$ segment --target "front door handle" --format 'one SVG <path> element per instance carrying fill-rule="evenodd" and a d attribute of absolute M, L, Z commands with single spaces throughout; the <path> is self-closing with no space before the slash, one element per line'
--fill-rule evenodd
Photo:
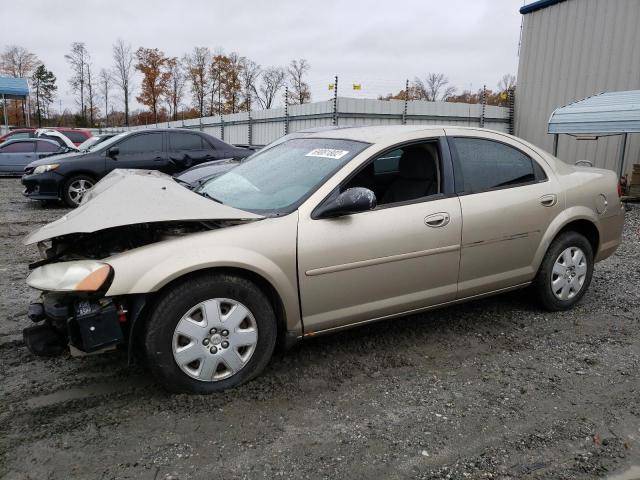
<path fill-rule="evenodd" d="M 441 212 L 443 213 L 438 213 L 427 216 L 424 220 L 425 225 L 430 226 L 428 227 L 436 228 L 445 226 L 449 223 L 450 219 L 450 215 L 445 212 Z"/>
<path fill-rule="evenodd" d="M 549 195 L 544 195 L 539 198 L 541 205 L 545 206 L 546 207 L 551 207 L 557 204 L 557 195 L 553 194 L 547 194 Z"/>

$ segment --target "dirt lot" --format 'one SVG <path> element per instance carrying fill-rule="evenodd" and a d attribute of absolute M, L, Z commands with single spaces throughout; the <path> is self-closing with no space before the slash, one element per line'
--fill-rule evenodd
<path fill-rule="evenodd" d="M 277 354 L 261 378 L 226 394 L 204 397 L 166 394 L 154 384 L 143 367 L 127 368 L 124 355 L 114 354 L 78 359 L 67 356 L 53 359 L 33 358 L 22 343 L 20 332 L 29 322 L 25 315 L 28 303 L 35 294 L 24 285 L 28 262 L 37 258 L 37 252 L 20 244 L 28 231 L 65 213 L 62 208 L 45 208 L 22 199 L 18 180 L 0 180 L 0 290 L 0 476 L 11 479 L 122 478 L 149 479 L 183 478 L 440 478 L 463 479 L 488 478 L 601 478 L 640 464 L 640 238 L 640 207 L 628 213 L 623 245 L 613 257 L 597 266 L 589 294 L 573 312 L 551 314 L 538 310 L 524 291 L 425 314 L 389 321 L 306 342 L 285 355 Z"/>

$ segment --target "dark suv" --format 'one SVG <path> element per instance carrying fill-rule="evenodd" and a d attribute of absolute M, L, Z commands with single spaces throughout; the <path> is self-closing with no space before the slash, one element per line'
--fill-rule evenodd
<path fill-rule="evenodd" d="M 92 147 L 88 151 L 57 156 L 53 158 L 35 161 L 26 166 L 22 181 L 25 187 L 24 195 L 35 200 L 62 200 L 71 207 L 78 206 L 84 193 L 109 172 L 117 168 L 128 169 L 151 169 L 173 174 L 203 162 L 227 158 L 241 159 L 253 153 L 250 149 L 235 147 L 202 132 L 183 129 L 154 129 L 122 133 Z"/>

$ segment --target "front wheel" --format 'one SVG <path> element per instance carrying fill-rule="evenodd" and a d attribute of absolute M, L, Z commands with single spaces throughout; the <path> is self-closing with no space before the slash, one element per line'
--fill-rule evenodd
<path fill-rule="evenodd" d="M 237 386 L 252 379 L 262 371 L 271 357 L 276 343 L 276 318 L 272 307 L 267 297 L 256 285 L 242 277 L 219 274 L 198 276 L 180 283 L 168 291 L 155 307 L 148 321 L 145 336 L 145 345 L 147 360 L 153 373 L 167 389 L 177 392 L 200 393 L 213 393 Z"/>
<path fill-rule="evenodd" d="M 76 208 L 80 203 L 85 193 L 93 187 L 96 183 L 94 179 L 86 175 L 76 175 L 69 178 L 65 183 L 63 189 L 63 199 L 66 205 L 72 208 Z"/>
<path fill-rule="evenodd" d="M 544 258 L 537 276 L 534 282 L 534 286 L 543 305 L 547 309 L 553 311 L 569 310 L 582 298 L 589 286 L 593 272 L 593 250 L 589 241 L 579 233 L 570 231 L 561 234 L 551 244 Z"/>

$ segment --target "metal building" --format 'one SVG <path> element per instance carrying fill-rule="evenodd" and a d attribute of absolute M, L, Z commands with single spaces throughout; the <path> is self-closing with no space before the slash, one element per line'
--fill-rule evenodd
<path fill-rule="evenodd" d="M 551 152 L 553 148 L 553 135 L 548 134 L 548 123 L 552 112 L 558 108 L 600 93 L 640 89 L 640 27 L 640 0 L 540 0 L 521 7 L 523 20 L 516 94 L 515 134 Z M 616 170 L 623 148 L 623 136 L 600 137 L 596 140 L 588 140 L 562 135 L 558 143 L 558 157 L 570 163 L 580 160 L 588 160 L 596 166 Z M 628 173 L 633 163 L 640 163 L 640 134 L 630 134 L 627 139 L 624 172 Z"/>

